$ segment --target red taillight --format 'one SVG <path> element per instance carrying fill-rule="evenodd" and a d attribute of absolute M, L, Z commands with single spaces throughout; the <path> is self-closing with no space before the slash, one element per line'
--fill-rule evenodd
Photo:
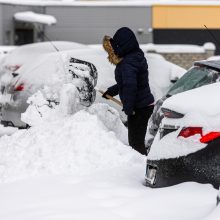
<path fill-rule="evenodd" d="M 11 66 L 7 66 L 5 67 L 11 71 L 16 71 L 17 70 L 22 66 L 18 64 L 15 65 Z"/>
<path fill-rule="evenodd" d="M 21 85 L 16 86 L 14 90 L 15 91 L 23 91 L 24 89 L 24 84 L 19 84 Z"/>
<path fill-rule="evenodd" d="M 200 140 L 201 143 L 207 143 L 211 141 L 216 139 L 216 138 L 220 137 L 220 132 L 211 132 L 203 136 Z"/>
<path fill-rule="evenodd" d="M 182 129 L 178 136 L 178 137 L 182 137 L 187 138 L 191 136 L 193 136 L 197 134 L 202 135 L 200 136 L 204 135 L 202 133 L 202 128 L 200 127 L 188 127 L 183 129 Z"/>

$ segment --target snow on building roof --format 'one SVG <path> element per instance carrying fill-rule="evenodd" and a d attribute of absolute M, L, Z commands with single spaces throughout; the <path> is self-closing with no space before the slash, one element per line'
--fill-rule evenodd
<path fill-rule="evenodd" d="M 56 22 L 57 22 L 55 17 L 50 15 L 39 14 L 31 11 L 28 11 L 24 12 L 19 12 L 14 14 L 14 16 L 15 20 L 20 21 L 34 23 L 38 23 L 50 25 L 56 24 Z"/>

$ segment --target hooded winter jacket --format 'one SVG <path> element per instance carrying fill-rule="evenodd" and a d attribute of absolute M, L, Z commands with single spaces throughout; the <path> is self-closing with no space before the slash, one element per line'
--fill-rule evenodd
<path fill-rule="evenodd" d="M 133 32 L 127 27 L 123 27 L 118 30 L 113 37 L 114 38 L 109 39 L 111 46 L 113 49 L 115 54 L 118 58 L 118 62 L 116 66 L 115 73 L 115 79 L 117 84 L 113 86 L 108 88 L 107 93 L 112 96 L 119 94 L 121 100 L 123 104 L 123 110 L 127 115 L 131 115 L 137 109 L 146 107 L 154 102 L 154 98 L 150 90 L 148 79 L 148 65 L 143 52 L 140 48 L 136 38 Z"/>

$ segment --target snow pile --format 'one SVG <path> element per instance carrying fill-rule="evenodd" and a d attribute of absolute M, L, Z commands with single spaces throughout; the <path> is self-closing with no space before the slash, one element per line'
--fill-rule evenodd
<path fill-rule="evenodd" d="M 17 130 L 18 132 L 18 128 L 12 127 L 4 127 L 1 123 L 0 126 L 0 137 L 6 135 L 11 135 L 15 133 Z"/>
<path fill-rule="evenodd" d="M 56 24 L 57 21 L 55 17 L 50 15 L 41 14 L 30 11 L 25 11 L 27 12 L 19 12 L 14 14 L 15 21 L 16 20 L 26 22 L 40 23 L 50 25 L 48 26 L 55 24 Z"/>
<path fill-rule="evenodd" d="M 219 220 L 220 216 L 220 205 L 219 205 L 213 210 L 215 211 L 211 212 L 212 213 L 205 218 L 203 219 L 206 220 Z"/>
<path fill-rule="evenodd" d="M 72 111 L 68 111 L 72 108 L 66 108 L 69 104 L 68 99 L 63 94 L 64 100 L 60 100 L 61 105 L 50 106 L 45 102 L 45 98 L 41 92 L 39 92 L 29 99 L 30 105 L 26 112 L 22 117 L 25 121 L 33 125 L 33 127 L 27 130 L 20 130 L 11 136 L 5 136 L 0 139 L 0 180 L 1 182 L 36 176 L 58 174 L 87 174 L 96 170 L 100 170 L 114 167 L 125 164 L 129 166 L 134 166 L 144 161 L 144 157 L 124 144 L 127 144 L 127 132 L 119 117 L 118 112 L 105 104 L 97 104 L 87 109 L 78 112 L 72 115 Z M 68 91 L 73 91 L 69 86 L 60 93 Z M 69 93 L 70 98 L 75 93 Z"/>

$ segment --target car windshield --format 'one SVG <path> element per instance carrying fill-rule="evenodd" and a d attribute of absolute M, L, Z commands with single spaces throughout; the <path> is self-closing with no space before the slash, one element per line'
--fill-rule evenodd
<path fill-rule="evenodd" d="M 168 96 L 170 96 L 192 89 L 205 85 L 210 84 L 216 82 L 216 81 L 219 76 L 218 72 L 214 70 L 210 69 L 206 67 L 193 67 L 187 72 L 172 86 L 168 92 Z"/>

